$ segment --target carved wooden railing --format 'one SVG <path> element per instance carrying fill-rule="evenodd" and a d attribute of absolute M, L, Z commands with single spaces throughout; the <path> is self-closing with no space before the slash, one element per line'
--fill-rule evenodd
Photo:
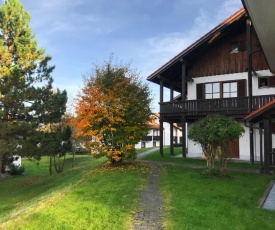
<path fill-rule="evenodd" d="M 163 115 L 179 115 L 183 114 L 186 116 L 202 116 L 210 114 L 233 115 L 245 115 L 249 114 L 249 97 L 240 97 L 236 98 L 211 99 L 203 100 L 197 100 L 177 101 L 173 101 L 160 103 L 160 113 Z M 254 96 L 252 99 L 252 109 L 253 111 L 263 106 L 271 101 L 275 99 L 275 95 L 266 95 L 264 96 Z"/>

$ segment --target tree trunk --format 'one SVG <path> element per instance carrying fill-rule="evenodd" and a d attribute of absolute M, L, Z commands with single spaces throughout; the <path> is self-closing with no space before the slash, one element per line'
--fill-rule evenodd
<path fill-rule="evenodd" d="M 73 150 L 73 155 L 72 168 L 75 166 L 75 159 L 76 161 L 75 156 L 75 150 Z"/>
<path fill-rule="evenodd" d="M 50 158 L 49 171 L 50 175 L 52 175 L 52 155 Z"/>
<path fill-rule="evenodd" d="M 3 162 L 1 158 L 0 159 L 0 171 L 1 169 L 0 174 L 0 179 L 1 177 L 2 172 L 3 164 L 2 166 Z"/>

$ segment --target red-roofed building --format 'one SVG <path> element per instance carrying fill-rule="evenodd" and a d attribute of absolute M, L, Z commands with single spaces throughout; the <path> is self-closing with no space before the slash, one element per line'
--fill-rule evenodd
<path fill-rule="evenodd" d="M 275 98 L 275 76 L 270 70 L 256 32 L 244 8 L 242 8 L 232 15 L 169 61 L 158 69 L 146 79 L 160 86 L 160 131 L 163 126 L 162 122 L 169 122 L 171 126 L 175 123 L 179 124 L 183 129 L 183 133 L 187 133 L 194 123 L 209 114 L 219 114 L 232 117 L 238 121 L 245 129 L 244 135 L 238 140 L 232 142 L 232 146 L 231 157 L 243 160 L 250 160 L 252 163 L 260 160 L 260 133 L 254 128 L 259 126 L 259 122 L 249 126 L 244 122 L 244 118 L 254 111 L 264 106 Z M 201 148 L 190 140 L 183 138 L 182 147 L 182 156 L 195 157 L 203 156 Z M 170 100 L 164 102 L 164 87 L 170 90 Z M 163 152 L 163 143 L 160 143 L 161 155 Z M 181 94 L 175 100 L 174 93 Z M 184 151 L 188 145 L 188 154 Z M 171 151 L 173 151 L 173 143 L 171 142 Z M 271 124 L 275 121 L 273 117 Z M 160 136 L 164 135 L 160 132 Z"/>
<path fill-rule="evenodd" d="M 143 137 L 141 141 L 134 147 L 139 148 L 157 147 L 160 146 L 160 127 L 159 114 L 155 113 L 157 114 L 155 114 L 151 116 L 151 120 L 148 124 L 149 128 L 150 128 L 148 133 L 147 136 Z M 163 145 L 169 145 L 170 143 L 170 137 L 172 141 L 173 139 L 173 144 L 178 144 L 182 143 L 182 134 L 181 127 L 179 127 L 175 122 L 172 126 L 172 132 L 168 123 L 164 123 L 163 126 Z"/>

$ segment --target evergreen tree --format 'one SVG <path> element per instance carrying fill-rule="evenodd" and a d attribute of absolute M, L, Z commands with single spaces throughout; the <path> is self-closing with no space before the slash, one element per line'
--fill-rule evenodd
<path fill-rule="evenodd" d="M 48 63 L 52 58 L 47 56 L 44 49 L 39 49 L 33 33 L 29 25 L 30 19 L 30 15 L 24 10 L 23 6 L 19 0 L 10 0 L 8 1 L 3 1 L 0 10 L 0 117 L 0 161 L 4 154 L 19 154 L 22 156 L 38 157 L 43 153 L 38 147 L 43 137 L 38 128 L 39 124 L 55 123 L 60 121 L 65 111 L 65 107 L 67 100 L 67 96 L 66 91 L 53 90 L 52 84 L 53 80 L 50 75 L 55 66 L 49 66 Z"/>

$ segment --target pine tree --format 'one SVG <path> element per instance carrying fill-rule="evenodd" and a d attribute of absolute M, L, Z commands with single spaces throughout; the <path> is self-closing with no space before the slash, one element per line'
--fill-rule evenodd
<path fill-rule="evenodd" d="M 48 64 L 52 57 L 47 56 L 44 49 L 39 49 L 33 33 L 29 25 L 30 21 L 30 15 L 25 10 L 20 0 L 9 0 L 1 3 L 0 12 L 0 117 L 0 161 L 4 154 L 19 154 L 23 156 L 35 156 L 38 158 L 43 153 L 38 147 L 41 140 L 41 133 L 37 129 L 40 123 L 45 124 L 51 122 L 59 122 L 65 111 L 65 107 L 67 100 L 67 96 L 66 92 L 54 91 L 52 85 L 53 80 L 51 74 L 55 66 L 49 66 Z M 56 98 L 57 100 L 53 103 Z"/>

